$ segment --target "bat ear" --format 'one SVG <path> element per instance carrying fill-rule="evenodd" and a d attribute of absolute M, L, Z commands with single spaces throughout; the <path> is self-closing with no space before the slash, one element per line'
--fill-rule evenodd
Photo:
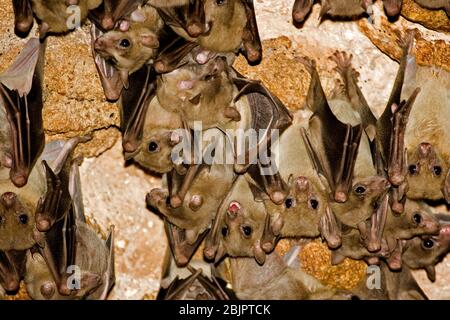
<path fill-rule="evenodd" d="M 431 282 L 435 282 L 436 278 L 436 274 L 435 267 L 434 265 L 429 265 L 425 267 L 425 270 L 429 279 Z"/>
<path fill-rule="evenodd" d="M 447 203 L 450 204 L 450 168 L 447 173 L 447 175 L 444 184 L 442 192 Z"/>

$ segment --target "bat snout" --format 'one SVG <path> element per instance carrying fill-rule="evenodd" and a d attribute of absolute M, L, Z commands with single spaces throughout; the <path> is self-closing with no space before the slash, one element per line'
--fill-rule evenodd
<path fill-rule="evenodd" d="M 8 209 L 13 207 L 16 202 L 17 196 L 15 193 L 11 192 L 6 192 L 2 194 L 1 199 L 2 204 Z"/>
<path fill-rule="evenodd" d="M 430 155 L 432 151 L 432 145 L 428 143 L 421 143 L 419 146 L 419 152 L 420 156 L 424 158 L 430 156 Z"/>

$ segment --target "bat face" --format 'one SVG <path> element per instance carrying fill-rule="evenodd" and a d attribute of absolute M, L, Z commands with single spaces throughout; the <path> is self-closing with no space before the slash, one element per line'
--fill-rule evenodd
<path fill-rule="evenodd" d="M 67 1 L 52 0 L 48 1 L 36 0 L 32 0 L 32 9 L 38 19 L 42 21 L 40 29 L 41 36 L 49 32 L 54 33 L 62 33 L 79 27 L 75 25 L 72 27 L 67 23 L 72 19 L 73 11 L 71 14 L 70 5 Z M 88 15 L 88 11 L 94 9 L 100 5 L 102 1 L 100 0 L 79 0 L 76 5 L 79 11 L 80 23 L 84 21 Z"/>
<path fill-rule="evenodd" d="M 171 171 L 174 166 L 171 155 L 174 146 L 181 142 L 183 138 L 176 130 L 182 128 L 182 124 L 181 119 L 178 114 L 172 113 L 161 107 L 155 97 L 151 102 L 145 118 L 142 140 L 137 152 L 133 159 L 145 168 L 161 173 L 166 173 Z"/>
<path fill-rule="evenodd" d="M 149 62 L 156 57 L 159 48 L 158 33 L 163 26 L 162 21 L 154 8 L 146 6 L 142 9 L 137 9 L 131 14 L 130 21 L 126 20 L 122 20 L 116 29 L 105 33 L 94 41 L 94 49 L 103 59 L 114 61 L 114 65 L 120 70 L 125 70 L 132 73 L 141 68 L 145 63 Z"/>
<path fill-rule="evenodd" d="M 373 211 L 373 206 L 378 199 L 387 191 L 390 186 L 389 182 L 385 178 L 377 176 L 373 176 L 371 177 L 357 179 L 353 185 L 350 193 L 349 194 L 349 199 L 344 203 L 332 203 L 331 205 L 338 219 L 346 225 L 355 227 L 360 222 L 364 221 L 369 218 Z"/>
<path fill-rule="evenodd" d="M 33 235 L 36 230 L 34 220 L 35 205 L 20 195 L 13 192 L 4 192 L 0 197 L 0 250 L 24 250 L 33 246 L 35 242 Z"/>
<path fill-rule="evenodd" d="M 441 224 L 439 234 L 435 236 L 429 236 L 415 237 L 407 242 L 402 257 L 403 262 L 413 269 L 434 267 L 450 250 L 450 221 L 441 221 Z"/>
<path fill-rule="evenodd" d="M 281 218 L 283 222 L 283 226 L 279 232 L 280 236 L 285 237 L 315 237 L 319 235 L 319 224 L 321 217 L 325 214 L 328 204 L 328 200 L 326 195 L 314 181 L 303 176 L 290 179 L 288 183 L 289 189 L 289 193 L 283 204 L 277 206 L 271 201 L 266 201 L 265 203 L 267 210 L 271 215 L 276 212 Z"/>
<path fill-rule="evenodd" d="M 204 129 L 219 125 L 231 121 L 227 114 L 233 99 L 233 86 L 225 71 L 227 63 L 223 57 L 217 57 L 203 65 L 193 63 L 158 78 L 158 82 L 157 97 L 162 106 L 168 110 L 181 113 L 190 126 L 193 121 L 201 121 Z"/>
<path fill-rule="evenodd" d="M 408 169 L 407 180 L 409 187 L 407 194 L 408 197 L 412 199 L 421 199 L 438 200 L 443 198 L 443 190 L 445 196 L 446 180 L 446 174 L 450 168 L 435 150 L 432 144 L 426 143 L 422 143 L 414 150 L 408 151 Z"/>

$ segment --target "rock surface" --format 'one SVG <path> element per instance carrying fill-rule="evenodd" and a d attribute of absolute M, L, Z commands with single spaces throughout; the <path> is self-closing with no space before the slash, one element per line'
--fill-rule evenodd
<path fill-rule="evenodd" d="M 160 179 L 146 173 L 135 165 L 126 165 L 123 160 L 120 142 L 118 109 L 116 105 L 105 102 L 100 84 L 90 52 L 88 25 L 63 37 L 52 37 L 48 39 L 45 72 L 45 99 L 44 120 L 47 137 L 52 140 L 93 132 L 93 141 L 79 148 L 78 152 L 88 157 L 97 157 L 84 160 L 81 170 L 84 196 L 88 219 L 104 236 L 110 223 L 116 225 L 116 264 L 117 284 L 110 299 L 153 299 L 158 291 L 162 264 L 167 252 L 167 244 L 161 220 L 145 208 L 144 196 L 151 188 L 159 186 Z M 441 11 L 432 12 L 418 7 L 410 0 L 405 1 L 402 15 L 418 24 L 401 18 L 392 25 L 383 18 L 379 3 L 375 8 L 375 19 L 372 24 L 365 19 L 355 22 L 318 21 L 319 5 L 315 5 L 313 12 L 300 30 L 291 24 L 291 8 L 294 0 L 256 0 L 255 4 L 260 32 L 264 43 L 264 60 L 260 66 L 248 67 L 241 57 L 236 64 L 237 69 L 250 77 L 261 80 L 292 110 L 302 109 L 305 100 L 309 77 L 301 65 L 294 60 L 296 56 L 306 55 L 316 58 L 326 92 L 331 91 L 337 77 L 333 70 L 334 64 L 327 58 L 336 50 L 344 50 L 353 54 L 354 65 L 360 74 L 359 85 L 373 111 L 379 115 L 384 108 L 398 67 L 399 49 L 396 43 L 398 30 L 417 27 L 423 36 L 418 43 L 418 63 L 439 65 L 450 70 L 449 48 L 450 36 L 442 31 L 448 31 L 448 21 Z M 348 289 L 365 270 L 357 263 L 350 261 L 336 269 L 329 264 L 329 252 L 316 241 L 303 250 L 302 265 L 306 270 L 329 285 Z M 0 72 L 6 69 L 23 46 L 24 42 L 13 35 L 13 19 L 10 1 L 1 1 L 0 9 Z M 415 273 L 418 280 L 430 298 L 450 299 L 450 258 L 446 258 L 437 268 L 437 281 L 433 285 L 422 271 Z M 431 24 L 435 26 L 433 30 L 427 29 Z"/>

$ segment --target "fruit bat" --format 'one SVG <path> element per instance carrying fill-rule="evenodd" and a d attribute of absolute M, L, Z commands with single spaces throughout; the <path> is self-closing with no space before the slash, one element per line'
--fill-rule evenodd
<path fill-rule="evenodd" d="M 439 9 L 443 9 L 450 17 L 450 1 L 448 0 L 414 0 L 416 3 L 425 8 L 434 10 Z"/>
<path fill-rule="evenodd" d="M 184 166 L 173 162 L 172 157 L 172 151 L 174 146 L 182 142 L 183 134 L 179 131 L 184 127 L 181 118 L 178 114 L 170 112 L 160 106 L 158 99 L 153 98 L 145 114 L 141 114 L 145 119 L 143 125 L 143 132 L 140 146 L 134 153 L 129 155 L 138 163 L 143 167 L 152 171 L 160 173 L 169 173 L 174 167 L 178 168 L 178 173 L 184 172 Z"/>
<path fill-rule="evenodd" d="M 255 201 L 252 188 L 257 186 L 248 175 L 240 175 L 234 182 L 231 189 L 221 203 L 210 232 L 207 237 L 205 245 L 204 254 L 207 259 L 217 262 L 227 255 L 233 257 L 254 257 L 259 264 L 263 264 L 265 260 L 266 255 L 261 246 L 261 240 L 265 226 L 266 216 L 267 214 L 263 203 Z"/>
<path fill-rule="evenodd" d="M 56 34 L 64 33 L 78 28 L 86 20 L 89 11 L 98 7 L 103 2 L 100 0 L 68 0 L 64 1 L 56 0 L 12 0 L 15 16 L 15 30 L 17 35 L 22 36 L 26 36 L 29 32 L 33 24 L 33 13 L 38 21 L 40 38 L 44 39 L 49 33 Z"/>
<path fill-rule="evenodd" d="M 119 72 L 124 83 L 127 83 L 128 75 L 137 71 L 145 64 L 151 64 L 157 55 L 160 44 L 159 37 L 164 25 L 162 20 L 155 9 L 148 4 L 133 11 L 128 20 L 121 20 L 116 28 L 105 33 L 96 39 L 94 43 L 94 50 L 104 59 L 108 61 L 112 61 L 114 66 Z"/>
<path fill-rule="evenodd" d="M 26 251 L 19 251 L 12 250 L 8 251 L 0 251 L 0 297 L 3 289 L 7 293 L 16 292 L 19 290 L 20 282 L 23 276 L 25 269 L 26 255 Z"/>
<path fill-rule="evenodd" d="M 369 7 L 373 4 L 373 0 L 320 0 L 321 6 L 320 19 L 326 15 L 330 16 L 334 18 L 352 18 L 360 16 L 364 13 L 369 11 Z M 294 4 L 293 11 L 292 15 L 294 22 L 299 24 L 303 22 L 310 12 L 315 1 L 313 0 L 296 0 Z"/>
<path fill-rule="evenodd" d="M 102 32 L 106 32 L 115 28 L 119 21 L 132 14 L 139 7 L 145 5 L 146 0 L 103 0 L 99 6 L 89 12 L 89 18 Z"/>
<path fill-rule="evenodd" d="M 71 196 L 75 199 L 71 204 L 71 208 L 64 218 L 55 223 L 47 233 L 36 234 L 37 243 L 27 254 L 26 270 L 24 278 L 28 294 L 34 299 L 44 300 L 73 299 L 105 299 L 115 282 L 114 263 L 114 227 L 112 226 L 106 241 L 101 240 L 92 228 L 87 225 L 84 213 L 82 198 L 76 195 L 81 193 L 78 169 L 78 163 L 73 162 L 70 173 Z"/>
<path fill-rule="evenodd" d="M 426 272 L 429 279 L 434 282 L 436 279 L 435 265 L 443 259 L 450 250 L 450 220 L 448 215 L 441 214 L 437 214 L 440 224 L 439 235 L 432 235 L 415 237 L 405 242 L 402 257 L 402 262 L 412 269 L 425 269 Z"/>
<path fill-rule="evenodd" d="M 183 279 L 175 278 L 166 290 L 161 290 L 158 299 L 165 300 L 230 300 L 230 298 L 225 290 L 225 288 L 214 275 L 210 280 L 207 276 L 203 275 L 202 269 L 196 269 L 188 265 L 188 269 L 192 274 L 188 277 Z"/>
<path fill-rule="evenodd" d="M 41 45 L 38 39 L 34 38 L 29 40 L 13 64 L 4 72 L 0 76 L 0 119 L 2 126 L 0 133 L 2 144 L 0 148 L 0 165 L 3 171 L 9 169 L 9 177 L 16 187 L 22 187 L 27 183 L 28 177 L 45 143 L 42 115 L 43 102 L 42 96 L 43 69 L 45 45 Z"/>
<path fill-rule="evenodd" d="M 417 87 L 421 87 L 410 113 L 404 134 L 404 143 L 407 150 L 407 170 L 406 181 L 409 188 L 405 195 L 412 199 L 437 200 L 444 199 L 450 204 L 450 153 L 446 142 L 450 140 L 449 114 L 450 73 L 441 68 L 418 66 L 411 52 L 413 48 L 413 33 L 409 33 L 406 41 L 409 45 L 402 58 L 401 64 L 391 97 L 394 97 L 397 104 L 398 98 L 405 99 L 415 94 Z"/>
<path fill-rule="evenodd" d="M 74 138 L 61 147 L 59 141 L 48 143 L 40 159 L 42 163 L 34 168 L 30 174 L 28 183 L 23 188 L 17 188 L 7 179 L 0 180 L 0 250 L 6 251 L 13 250 L 25 250 L 31 248 L 36 242 L 34 235 L 39 231 L 44 232 L 48 231 L 54 223 L 62 218 L 68 209 L 70 198 L 68 188 L 68 169 L 71 152 L 82 138 Z"/>
<path fill-rule="evenodd" d="M 268 255 L 264 265 L 257 264 L 253 259 L 247 258 L 230 258 L 232 285 L 234 291 L 239 299 L 248 300 L 307 300 L 350 299 L 352 294 L 329 288 L 323 285 L 316 279 L 305 272 L 299 267 L 293 267 L 289 260 L 296 260 L 291 257 L 292 251 L 283 258 L 275 251 Z M 299 253 L 293 248 L 293 252 Z"/>
<path fill-rule="evenodd" d="M 310 119 L 308 132 L 304 131 L 304 136 L 311 159 L 315 165 L 317 171 L 325 177 L 331 189 L 331 200 L 330 205 L 332 210 L 343 224 L 353 227 L 364 221 L 374 214 L 374 207 L 379 200 L 387 191 L 390 185 L 386 178 L 377 176 L 373 161 L 368 135 L 362 128 L 363 124 L 356 109 L 361 108 L 360 104 L 354 107 L 351 106 L 353 98 L 349 101 L 348 83 L 342 90 L 338 88 L 328 102 L 321 85 L 318 73 L 315 67 L 315 62 L 306 58 L 299 58 L 311 75 L 311 81 L 307 98 L 307 106 L 314 112 Z M 337 65 L 349 64 L 349 57 L 342 55 L 342 62 Z M 344 82 L 348 82 L 348 78 L 344 78 Z M 360 102 L 362 97 L 355 100 Z"/>
<path fill-rule="evenodd" d="M 147 196 L 147 203 L 158 212 L 163 215 L 168 224 L 168 238 L 177 263 L 181 266 L 188 263 L 190 256 L 200 243 L 215 217 L 219 205 L 230 189 L 235 179 L 233 164 L 226 164 L 220 153 L 225 152 L 225 136 L 219 129 L 210 129 L 202 133 L 202 140 L 204 145 L 203 156 L 211 156 L 212 161 L 194 165 L 196 169 L 195 175 L 187 187 L 185 181 L 190 179 L 188 170 L 185 177 L 180 175 L 175 171 L 168 175 L 169 189 L 153 189 Z M 170 193 L 180 195 L 181 204 L 171 205 Z M 188 247 L 192 250 L 187 251 Z"/>
<path fill-rule="evenodd" d="M 296 237 L 317 237 L 321 234 L 329 243 L 330 248 L 340 246 L 339 235 L 339 226 L 328 204 L 328 198 L 329 188 L 326 182 L 318 174 L 309 158 L 307 148 L 302 136 L 302 128 L 308 125 L 295 123 L 286 129 L 278 140 L 272 146 L 272 150 L 278 150 L 279 154 L 275 158 L 277 167 L 283 180 L 287 182 L 288 195 L 282 204 L 277 205 L 267 198 L 264 202 L 270 218 L 269 229 L 265 232 L 262 247 L 266 252 L 270 252 L 274 246 L 274 237 Z M 330 228 L 326 228 L 329 224 Z"/>
<path fill-rule="evenodd" d="M 187 40 L 195 42 L 205 49 L 215 52 L 235 52 L 242 51 L 244 55 L 251 64 L 258 63 L 262 57 L 262 48 L 258 30 L 253 1 L 231 0 L 220 1 L 218 0 L 191 0 L 187 5 L 179 7 L 159 8 L 160 13 L 166 23 L 172 27 L 176 32 Z"/>

